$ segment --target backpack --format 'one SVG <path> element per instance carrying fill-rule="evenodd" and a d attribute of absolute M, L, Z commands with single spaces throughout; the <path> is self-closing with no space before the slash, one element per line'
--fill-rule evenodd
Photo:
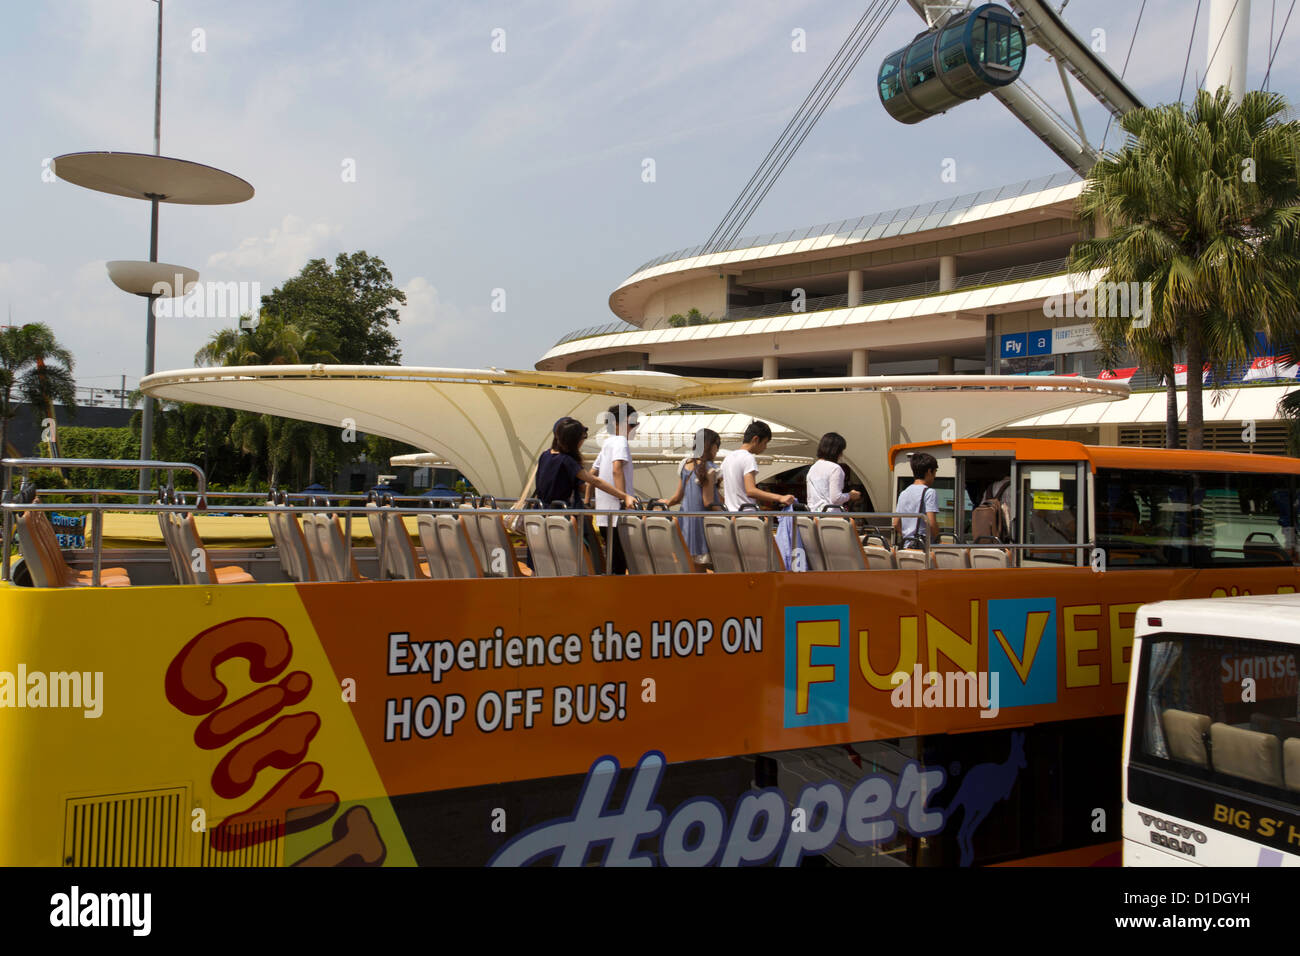
<path fill-rule="evenodd" d="M 1005 506 L 1000 499 L 1009 483 L 1009 478 L 995 483 L 989 488 L 980 504 L 972 511 L 971 524 L 972 539 L 978 541 L 986 537 L 996 538 L 999 543 L 1006 541 L 1009 523 Z"/>

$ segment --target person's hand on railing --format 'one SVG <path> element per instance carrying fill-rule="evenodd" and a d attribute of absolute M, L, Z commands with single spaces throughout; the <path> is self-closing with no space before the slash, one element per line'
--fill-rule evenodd
<path fill-rule="evenodd" d="M 625 494 L 623 498 L 623 505 L 628 510 L 638 510 L 639 506 L 639 502 L 633 495 Z"/>

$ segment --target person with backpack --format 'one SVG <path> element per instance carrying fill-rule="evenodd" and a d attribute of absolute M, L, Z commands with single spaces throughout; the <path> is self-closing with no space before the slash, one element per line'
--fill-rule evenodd
<path fill-rule="evenodd" d="M 924 538 L 932 542 L 938 540 L 939 530 L 937 515 L 939 511 L 937 493 L 933 487 L 937 472 L 937 460 L 929 453 L 916 453 L 910 459 L 915 482 L 900 492 L 895 511 L 905 513 L 923 513 L 927 517 L 924 526 L 921 519 L 916 517 L 894 517 L 892 523 L 895 533 L 900 536 L 902 545 L 906 548 L 909 542 Z"/>
<path fill-rule="evenodd" d="M 971 534 L 973 542 L 980 543 L 989 538 L 995 539 L 995 543 L 1007 543 L 1010 524 L 1007 506 L 1004 499 L 1010 483 L 1010 477 L 1004 477 L 992 483 L 987 490 L 980 504 L 972 510 L 971 523 Z"/>

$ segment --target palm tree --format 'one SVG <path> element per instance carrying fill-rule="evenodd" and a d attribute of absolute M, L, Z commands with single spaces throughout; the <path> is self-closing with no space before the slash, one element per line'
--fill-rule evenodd
<path fill-rule="evenodd" d="M 17 327 L 0 328 L 0 451 L 7 455 L 7 425 L 17 412 L 12 406 L 13 390 L 17 388 L 20 399 L 31 404 L 38 421 L 54 417 L 53 403 L 57 401 L 74 413 L 76 406 L 76 387 L 72 372 L 75 362 L 71 353 L 59 343 L 52 330 L 44 323 L 30 323 Z M 57 448 L 52 444 L 51 451 L 57 455 Z"/>
<path fill-rule="evenodd" d="M 325 363 L 337 362 L 334 352 L 336 345 L 330 336 L 315 329 L 304 329 L 289 320 L 262 311 L 258 324 L 251 329 L 226 329 L 216 332 L 194 356 L 198 366 L 283 365 Z M 319 424 L 304 428 L 304 423 L 272 416 L 239 411 L 230 427 L 230 440 L 243 453 L 264 459 L 269 482 L 272 487 L 276 486 L 282 465 L 300 460 L 303 449 L 307 451 L 309 479 L 319 452 L 329 447 L 331 438 Z"/>
<path fill-rule="evenodd" d="M 1252 90 L 1236 105 L 1225 88 L 1214 94 L 1200 91 L 1190 108 L 1178 103 L 1131 111 L 1119 121 L 1128 138 L 1117 153 L 1106 153 L 1094 167 L 1079 202 L 1080 217 L 1087 225 L 1105 225 L 1111 232 L 1078 242 L 1071 251 L 1070 270 L 1077 274 L 1101 269 L 1103 281 L 1149 283 L 1150 325 L 1136 328 L 1126 316 L 1095 321 L 1104 356 L 1113 357 L 1126 347 L 1151 369 L 1165 372 L 1171 417 L 1167 424 L 1167 443 L 1176 443 L 1176 397 L 1171 366 L 1179 349 L 1185 349 L 1187 368 L 1187 447 L 1203 448 L 1202 368 L 1210 366 L 1216 382 L 1222 382 L 1230 366 L 1250 360 L 1259 330 L 1272 343 L 1290 346 L 1300 334 L 1300 123 L 1282 120 L 1290 108 L 1284 96 Z"/>

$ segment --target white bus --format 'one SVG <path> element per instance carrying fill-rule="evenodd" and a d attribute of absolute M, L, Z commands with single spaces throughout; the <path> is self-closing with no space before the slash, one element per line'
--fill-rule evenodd
<path fill-rule="evenodd" d="M 1300 866 L 1300 593 L 1168 601 L 1144 605 L 1136 614 L 1123 755 L 1123 863 L 1127 866 Z"/>

